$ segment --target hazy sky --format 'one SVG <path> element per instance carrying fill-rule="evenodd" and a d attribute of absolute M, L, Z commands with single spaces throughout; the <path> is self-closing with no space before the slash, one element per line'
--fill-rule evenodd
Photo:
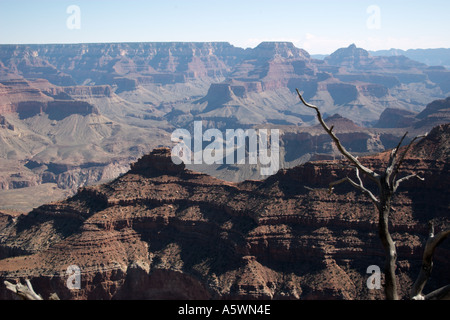
<path fill-rule="evenodd" d="M 313 54 L 320 53 L 330 53 L 341 47 L 354 43 L 359 47 L 369 50 L 396 48 L 404 49 L 415 48 L 450 48 L 450 0 L 388 0 L 308 0 L 145 0 L 0 0 L 0 43 L 65 43 L 98 42 L 183 41 L 225 41 L 240 47 L 254 47 L 262 41 L 289 41 Z"/>

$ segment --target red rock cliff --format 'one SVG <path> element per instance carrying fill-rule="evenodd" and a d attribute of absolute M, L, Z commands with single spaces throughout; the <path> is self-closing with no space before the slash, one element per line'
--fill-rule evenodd
<path fill-rule="evenodd" d="M 248 181 L 238 184 L 226 182 L 172 165 L 169 149 L 157 149 L 134 164 L 128 173 L 107 184 L 82 189 L 72 198 L 37 208 L 29 214 L 15 219 L 0 218 L 0 243 L 3 256 L 0 262 L 0 279 L 30 278 L 36 290 L 46 296 L 55 291 L 64 299 L 213 299 L 236 298 L 269 299 L 375 299 L 384 297 L 382 290 L 370 290 L 366 288 L 367 266 L 384 264 L 384 253 L 377 235 L 376 217 L 372 202 L 347 185 L 341 185 L 330 195 L 327 190 L 328 183 L 353 172 L 343 169 L 338 161 L 313 162 L 287 170 L 283 170 L 263 181 Z M 391 231 L 398 248 L 398 273 L 402 297 L 407 297 L 407 291 L 420 268 L 421 246 L 427 234 L 426 223 L 433 218 L 439 228 L 448 223 L 449 198 L 448 143 L 450 125 L 438 127 L 424 140 L 415 146 L 404 165 L 403 173 L 420 171 L 426 182 L 413 181 L 401 187 L 395 199 L 391 221 Z M 445 243 L 437 249 L 433 278 L 426 288 L 448 282 L 450 246 Z M 67 267 L 74 264 L 82 269 L 81 290 L 69 290 L 65 285 Z M 375 170 L 385 164 L 388 152 L 360 159 Z M 0 288 L 0 298 L 10 298 L 4 288 Z"/>

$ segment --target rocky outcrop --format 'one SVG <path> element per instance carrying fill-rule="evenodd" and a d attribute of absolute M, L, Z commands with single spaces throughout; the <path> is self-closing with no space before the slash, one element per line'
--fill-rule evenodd
<path fill-rule="evenodd" d="M 437 83 L 443 92 L 449 92 L 450 90 L 450 74 L 449 70 L 440 68 L 428 68 L 425 73 L 426 73 L 429 79 L 433 82 Z"/>
<path fill-rule="evenodd" d="M 325 58 L 328 64 L 338 66 L 342 66 L 350 70 L 354 69 L 369 68 L 371 67 L 372 60 L 370 54 L 365 50 L 361 48 L 357 48 L 355 44 L 351 44 L 348 48 L 342 48 L 337 50 L 329 56 Z"/>
<path fill-rule="evenodd" d="M 415 125 L 417 127 L 426 127 L 428 128 L 440 123 L 450 122 L 450 97 L 445 98 L 447 99 L 442 99 L 434 101 L 428 104 L 424 110 L 415 117 L 419 120 Z"/>
<path fill-rule="evenodd" d="M 348 71 L 361 70 L 375 70 L 379 71 L 385 69 L 386 71 L 399 69 L 399 66 L 403 66 L 408 68 L 427 68 L 425 64 L 412 60 L 402 55 L 385 57 L 383 56 L 373 56 L 367 51 L 361 48 L 357 48 L 355 44 L 351 44 L 348 48 L 342 48 L 337 50 L 329 56 L 324 59 L 328 64 L 343 67 Z"/>
<path fill-rule="evenodd" d="M 42 113 L 46 113 L 50 120 L 61 120 L 69 116 L 74 114 L 78 114 L 84 116 L 91 114 L 95 114 L 98 115 L 99 113 L 98 109 L 94 106 L 86 102 L 81 101 L 61 100 L 56 100 L 45 103 L 37 101 L 24 101 L 19 103 L 15 109 L 12 109 L 12 112 L 18 113 L 20 119 L 24 119 L 32 117 L 38 115 Z"/>
<path fill-rule="evenodd" d="M 236 97 L 232 88 L 230 84 L 225 83 L 223 84 L 212 84 L 210 87 L 206 96 L 197 102 L 200 103 L 207 102 L 207 107 L 202 111 L 207 112 L 216 109 L 231 101 Z"/>
<path fill-rule="evenodd" d="M 42 113 L 48 114 L 49 118 L 53 120 L 60 120 L 73 114 L 87 115 L 90 114 L 99 114 L 98 109 L 94 106 L 87 102 L 74 100 L 67 94 L 72 94 L 77 91 L 79 94 L 82 89 L 74 90 L 69 88 L 63 89 L 58 89 L 54 86 L 40 90 L 39 87 L 48 85 L 48 83 L 34 83 L 24 80 L 7 80 L 0 83 L 0 111 L 2 114 L 17 113 L 20 119 L 26 119 Z M 95 88 L 90 88 L 90 92 L 95 92 Z"/>
<path fill-rule="evenodd" d="M 272 59 L 276 57 L 291 59 L 293 58 L 298 59 L 298 58 L 303 59 L 309 59 L 311 55 L 304 50 L 297 48 L 290 42 L 270 42 L 266 41 L 268 42 L 263 42 L 256 46 L 252 52 L 251 56 L 259 59 L 268 60 Z"/>
<path fill-rule="evenodd" d="M 47 107 L 43 111 L 49 115 L 49 119 L 54 120 L 60 120 L 65 118 L 73 114 L 77 114 L 79 115 L 86 116 L 91 114 L 96 115 L 100 114 L 97 108 L 91 104 L 83 101 L 68 101 L 62 100 L 58 101 L 56 100 L 47 103 Z"/>
<path fill-rule="evenodd" d="M 338 150 L 334 147 L 328 134 L 324 133 L 321 125 L 317 125 L 307 129 L 300 128 L 295 131 L 285 131 L 281 136 L 281 140 L 284 147 L 285 154 L 284 159 L 287 163 L 308 155 L 313 158 L 307 160 L 318 159 L 333 159 L 340 156 Z M 329 127 L 333 126 L 343 145 L 352 152 L 361 154 L 378 152 L 394 146 L 398 142 L 399 138 L 394 136 L 392 140 L 382 139 L 379 133 L 373 132 L 369 129 L 360 127 L 350 120 L 345 118 L 338 114 L 326 118 L 325 121 Z"/>
<path fill-rule="evenodd" d="M 428 104 L 427 105 L 424 110 L 419 113 L 413 112 L 406 110 L 392 108 L 388 108 L 382 113 L 378 122 L 373 126 L 377 128 L 409 128 L 413 130 L 423 130 L 421 131 L 430 130 L 437 125 L 450 122 L 450 96 L 449 98 L 436 100 Z"/>
<path fill-rule="evenodd" d="M 129 170 L 129 165 L 127 162 L 115 161 L 110 163 L 84 164 L 80 166 L 76 166 L 64 164 L 52 164 L 36 163 L 36 167 L 32 168 L 34 170 L 28 170 L 25 168 L 13 174 L 4 174 L 0 175 L 0 190 L 6 190 L 26 188 L 48 183 L 55 183 L 59 189 L 68 191 L 75 193 L 79 187 L 98 183 L 104 181 L 109 181 L 121 175 Z M 24 166 L 28 168 L 33 161 L 30 161 Z"/>
<path fill-rule="evenodd" d="M 327 84 L 327 89 L 333 99 L 335 104 L 340 105 L 348 103 L 357 99 L 358 92 L 356 86 L 350 84 L 338 83 Z"/>
<path fill-rule="evenodd" d="M 18 107 L 19 103 L 26 101 L 34 101 L 43 105 L 47 102 L 53 100 L 38 89 L 31 87 L 28 81 L 21 79 L 16 80 L 6 80 L 0 82 L 0 111 L 2 115 L 17 112 Z"/>
<path fill-rule="evenodd" d="M 112 90 L 110 86 L 106 85 L 102 86 L 69 86 L 61 87 L 49 86 L 44 88 L 43 92 L 47 94 L 57 100 L 62 100 L 61 97 L 65 97 L 70 100 L 74 97 L 88 98 L 92 97 L 97 98 L 107 97 L 111 97 Z"/>
<path fill-rule="evenodd" d="M 71 198 L 35 209 L 29 214 L 18 217 L 16 221 L 0 216 L 0 244 L 4 257 L 0 262 L 0 280 L 27 277 L 44 297 L 56 290 L 62 299 L 346 299 L 383 299 L 382 290 L 370 290 L 366 288 L 367 266 L 384 264 L 384 253 L 377 236 L 376 216 L 371 202 L 348 185 L 339 185 L 333 194 L 328 193 L 327 184 L 353 172 L 351 168 L 345 169 L 339 161 L 311 162 L 291 169 L 283 170 L 263 181 L 226 182 L 172 164 L 169 149 L 160 148 L 138 160 L 127 174 L 107 184 L 84 188 Z M 436 128 L 421 143 L 416 145 L 404 163 L 402 174 L 413 171 L 422 173 L 426 181 L 411 181 L 401 187 L 395 199 L 391 221 L 391 231 L 398 248 L 398 274 L 403 298 L 419 270 L 422 244 L 427 234 L 427 221 L 434 219 L 438 229 L 448 223 L 448 152 L 441 149 L 447 145 L 450 129 L 447 125 Z M 449 246 L 445 242 L 436 252 L 433 280 L 427 285 L 432 287 L 441 282 L 448 283 Z M 71 290 L 65 286 L 68 265 L 77 265 L 81 270 L 81 290 Z M 389 152 L 360 159 L 364 164 L 376 170 L 385 165 Z M 0 298 L 9 298 L 4 288 L 0 288 Z M 13 254 L 10 248 L 21 248 L 22 252 Z M 435 151 L 424 150 L 432 144 Z"/>
<path fill-rule="evenodd" d="M 185 168 L 185 164 L 181 162 L 180 164 L 176 164 L 168 160 L 172 158 L 171 150 L 163 147 L 154 149 L 151 154 L 145 155 L 139 159 L 136 163 L 132 164 L 130 172 L 143 175 L 147 175 L 160 174 L 162 171 L 168 174 L 175 175 L 183 173 Z"/>
<path fill-rule="evenodd" d="M 333 74 L 336 78 L 344 82 L 353 82 L 355 81 L 368 83 L 377 84 L 384 86 L 389 89 L 399 86 L 401 83 L 398 78 L 394 75 L 385 73 L 375 74 L 371 73 L 367 73 L 351 74 L 344 73 L 342 74 Z"/>
<path fill-rule="evenodd" d="M 0 128 L 11 130 L 14 130 L 14 125 L 13 125 L 7 121 L 5 117 L 2 115 L 0 115 Z"/>
<path fill-rule="evenodd" d="M 381 98 L 387 96 L 389 93 L 388 89 L 385 86 L 377 84 L 364 84 L 366 85 L 362 85 L 358 86 L 358 90 L 364 95 L 370 97 Z"/>
<path fill-rule="evenodd" d="M 416 121 L 415 116 L 418 114 L 407 110 L 390 108 L 386 108 L 380 116 L 379 121 L 374 126 L 378 128 L 404 128 L 412 126 Z"/>

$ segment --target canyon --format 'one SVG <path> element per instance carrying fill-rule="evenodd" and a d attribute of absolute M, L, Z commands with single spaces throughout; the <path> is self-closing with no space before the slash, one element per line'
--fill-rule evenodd
<path fill-rule="evenodd" d="M 40 206 L 27 214 L 15 216 L 0 212 L 0 282 L 30 279 L 36 291 L 46 299 L 55 291 L 61 299 L 384 299 L 383 290 L 369 290 L 366 285 L 368 266 L 384 265 L 384 253 L 377 234 L 377 218 L 372 202 L 348 184 L 337 185 L 333 193 L 328 193 L 328 183 L 355 173 L 343 160 L 317 160 L 280 171 L 266 179 L 237 182 L 224 181 L 200 172 L 190 170 L 182 163 L 177 165 L 172 162 L 170 148 L 160 147 L 134 161 L 125 174 L 107 183 L 79 188 L 77 193 L 69 198 Z M 449 186 L 450 124 L 435 126 L 427 136 L 414 144 L 402 165 L 401 176 L 413 172 L 420 173 L 424 180 L 409 180 L 400 187 L 394 199 L 390 228 L 398 253 L 397 273 L 403 299 L 408 299 L 408 291 L 420 269 L 422 247 L 428 235 L 427 223 L 433 221 L 438 231 L 449 226 Z M 447 241 L 436 249 L 432 277 L 425 288 L 427 292 L 449 282 L 450 245 Z M 386 167 L 390 150 L 359 158 L 364 165 L 376 171 Z M 73 264 L 81 269 L 81 287 L 76 290 L 67 288 L 67 270 Z M 0 299 L 13 299 L 10 292 L 0 286 Z M 366 181 L 367 188 L 373 187 Z"/>
<path fill-rule="evenodd" d="M 289 42 L 264 42 L 253 48 L 239 48 L 225 42 L 150 42 L 146 43 L 111 43 L 0 45 L 0 209 L 22 214 L 49 202 L 63 199 L 76 193 L 78 188 L 110 181 L 126 173 L 130 168 L 130 164 L 157 147 L 173 147 L 170 134 L 179 127 L 192 132 L 194 121 L 202 121 L 204 129 L 278 129 L 280 133 L 280 169 L 291 168 L 309 161 L 339 159 L 340 155 L 318 125 L 313 113 L 300 103 L 294 89 L 300 89 L 308 101 L 320 107 L 328 122 L 334 125 L 345 146 L 359 157 L 393 148 L 405 132 L 409 132 L 408 138 L 431 130 L 434 126 L 448 122 L 448 104 L 450 73 L 443 65 L 428 65 L 397 54 L 373 54 L 354 45 L 339 49 L 323 59 L 318 59 Z M 241 182 L 249 179 L 262 180 L 260 165 L 188 165 L 188 169 L 204 173 L 229 182 Z"/>
<path fill-rule="evenodd" d="M 157 147 L 171 147 L 170 134 L 178 128 L 191 130 L 195 121 L 202 121 L 204 128 L 227 129 L 271 128 L 280 130 L 280 166 L 287 169 L 311 160 L 338 158 L 338 154 L 316 123 L 314 114 L 299 103 L 294 89 L 299 88 L 307 100 L 319 106 L 341 134 L 344 145 L 360 156 L 394 147 L 404 132 L 409 131 L 411 136 L 429 131 L 432 127 L 448 121 L 447 110 L 428 108 L 431 103 L 438 104 L 450 94 L 450 71 L 444 67 L 424 64 L 401 55 L 374 55 L 354 45 L 339 49 L 324 59 L 316 59 L 307 52 L 288 42 L 264 42 L 254 48 L 239 48 L 225 42 L 155 42 L 149 43 L 36 44 L 24 45 L 0 45 L 0 209 L 26 212 L 41 204 L 72 195 L 81 187 L 111 180 L 127 172 L 130 163 Z M 263 178 L 258 166 L 217 165 L 213 166 L 195 165 L 188 168 L 232 182 Z M 44 196 L 49 190 L 54 190 L 48 198 Z M 38 201 L 34 195 L 43 195 Z"/>

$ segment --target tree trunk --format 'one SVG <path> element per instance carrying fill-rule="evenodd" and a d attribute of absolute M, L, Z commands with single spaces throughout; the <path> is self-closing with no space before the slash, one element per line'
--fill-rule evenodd
<path fill-rule="evenodd" d="M 395 275 L 397 254 L 395 244 L 391 237 L 388 224 L 391 205 L 391 201 L 393 193 L 388 182 L 382 178 L 380 182 L 380 202 L 378 206 L 379 216 L 379 235 L 386 254 L 385 271 L 385 289 L 386 299 L 391 300 L 399 300 L 397 289 L 396 277 Z"/>
<path fill-rule="evenodd" d="M 407 134 L 402 137 L 396 148 L 392 150 L 387 168 L 384 173 L 379 174 L 361 164 L 357 158 L 347 151 L 333 131 L 334 126 L 328 127 L 324 121 L 318 107 L 308 103 L 304 100 L 299 90 L 296 89 L 298 96 L 304 105 L 316 111 L 318 121 L 334 142 L 341 154 L 350 161 L 355 168 L 358 182 L 353 181 L 349 176 L 329 184 L 329 191 L 332 192 L 334 186 L 344 182 L 349 182 L 352 186 L 361 191 L 370 198 L 377 208 L 379 216 L 379 236 L 385 251 L 386 258 L 385 267 L 385 291 L 386 299 L 391 300 L 398 300 L 397 284 L 395 275 L 397 254 L 395 244 L 389 232 L 388 225 L 392 197 L 401 183 L 415 177 L 421 181 L 425 180 L 416 174 L 411 174 L 397 180 L 397 175 L 406 155 L 415 141 L 426 136 L 427 134 L 414 137 L 398 158 L 401 145 Z M 436 237 L 432 228 L 425 249 L 422 268 L 418 278 L 411 292 L 412 299 L 427 299 L 450 298 L 450 285 L 434 291 L 427 295 L 423 296 L 422 291 L 430 275 L 432 266 L 432 258 L 434 253 L 434 249 L 446 238 L 450 235 L 450 230 L 441 231 Z M 377 184 L 379 193 L 378 198 L 368 189 L 364 186 L 359 174 L 360 170 L 367 177 Z"/>

